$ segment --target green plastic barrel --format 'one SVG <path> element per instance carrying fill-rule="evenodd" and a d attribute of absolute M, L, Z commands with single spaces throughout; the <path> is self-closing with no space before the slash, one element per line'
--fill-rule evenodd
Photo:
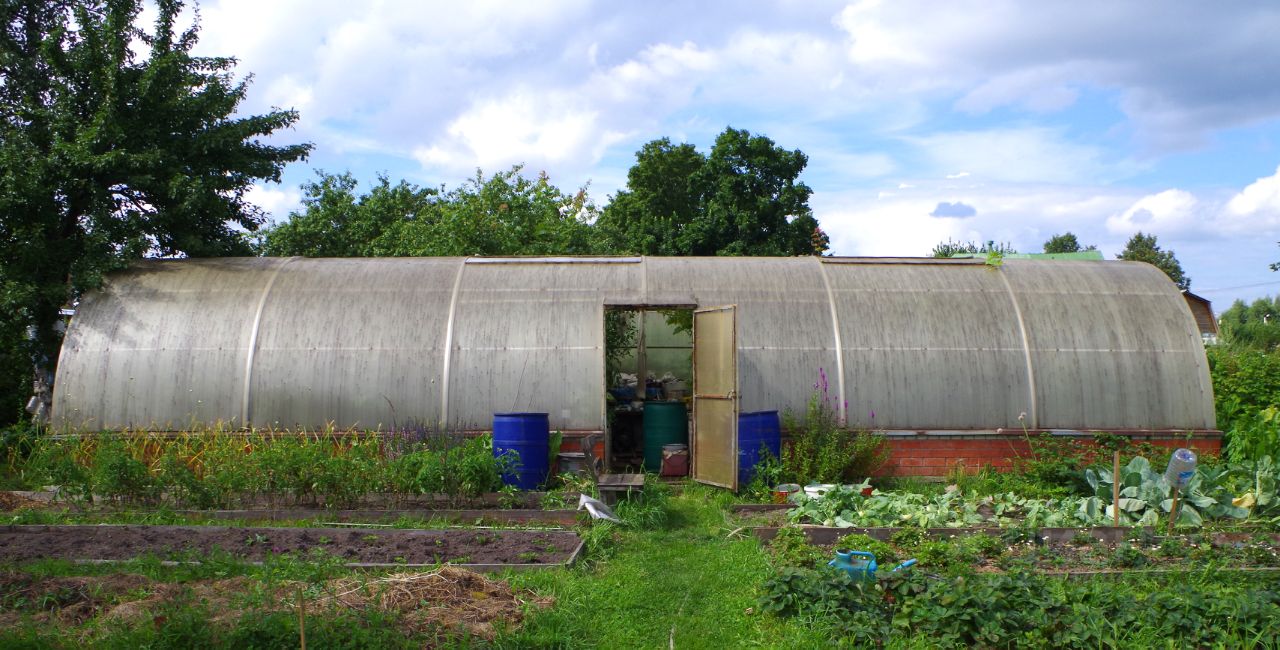
<path fill-rule="evenodd" d="M 662 452 L 663 446 L 669 444 L 688 444 L 688 423 L 685 405 L 682 401 L 653 401 L 645 403 L 643 423 L 644 447 L 644 464 L 646 471 L 657 472 L 661 469 Z"/>

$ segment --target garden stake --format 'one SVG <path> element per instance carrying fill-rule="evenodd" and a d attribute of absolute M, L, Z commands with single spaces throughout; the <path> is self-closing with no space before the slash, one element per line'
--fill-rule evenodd
<path fill-rule="evenodd" d="M 1119 528 L 1120 524 L 1119 494 L 1120 490 L 1119 486 L 1120 474 L 1120 452 L 1117 450 L 1113 452 L 1113 510 L 1114 526 Z"/>
<path fill-rule="evenodd" d="M 304 592 L 301 584 L 298 588 L 298 612 L 299 624 L 300 646 L 300 650 L 306 650 L 305 623 L 305 607 Z"/>
<path fill-rule="evenodd" d="M 1173 489 L 1173 499 L 1171 508 L 1170 519 L 1168 525 L 1168 534 L 1171 535 L 1174 533 L 1174 528 L 1177 516 L 1179 497 L 1180 490 L 1176 485 Z"/>

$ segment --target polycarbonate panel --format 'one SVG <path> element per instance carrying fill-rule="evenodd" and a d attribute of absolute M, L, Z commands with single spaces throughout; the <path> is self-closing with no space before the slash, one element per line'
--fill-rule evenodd
<path fill-rule="evenodd" d="M 693 454 L 693 479 L 700 482 L 737 490 L 737 410 L 734 399 L 698 399 L 695 413 Z"/>
<path fill-rule="evenodd" d="M 1203 345 L 1193 318 L 1176 286 L 1157 268 L 1141 263 L 1117 262 L 1102 263 L 1007 261 L 1003 268 L 1019 301 L 1026 322 L 1035 375 L 1039 426 L 1046 428 L 1101 429 L 1211 429 L 1215 427 L 1212 392 Z"/>
<path fill-rule="evenodd" d="M 1001 267 L 925 260 L 827 260 L 812 258 L 646 258 L 638 260 L 465 260 L 461 258 L 321 260 L 256 258 L 147 261 L 109 277 L 104 289 L 85 295 L 64 341 L 54 393 L 54 423 L 89 428 L 139 426 L 177 428 L 220 421 L 238 423 L 246 406 L 254 423 L 313 428 L 326 425 L 376 427 L 398 422 L 447 420 L 455 426 L 487 427 L 494 411 L 546 411 L 556 428 L 603 430 L 603 305 L 738 305 L 738 393 L 746 410 L 802 410 L 823 370 L 834 402 L 842 380 L 852 425 L 880 429 L 985 429 L 1019 427 L 1021 412 L 1038 427 L 1073 429 L 1206 429 L 1214 426 L 1211 388 L 1203 348 L 1189 311 L 1175 286 L 1155 268 L 1137 263 L 1009 260 Z"/>
<path fill-rule="evenodd" d="M 737 390 L 738 378 L 734 306 L 721 306 L 694 311 L 694 413 L 693 478 L 701 482 L 737 490 L 737 420 L 738 408 Z"/>
<path fill-rule="evenodd" d="M 456 258 L 375 259 L 298 259 L 282 268 L 273 285 L 261 319 L 253 367 L 250 418 L 254 425 L 315 428 L 331 423 L 341 428 L 383 429 L 419 424 L 436 426 L 440 414 L 444 340 L 451 298 L 461 260 Z"/>
<path fill-rule="evenodd" d="M 1025 353 L 1017 317 L 999 270 L 982 265 L 930 264 L 853 264 L 831 263 L 825 264 L 838 314 L 844 360 L 846 414 L 851 426 L 870 429 L 975 429 L 1019 426 L 1018 415 L 1032 410 Z M 835 373 L 829 370 L 829 392 L 835 403 Z"/>
<path fill-rule="evenodd" d="M 204 259 L 200 260 L 151 260 L 138 263 L 129 270 L 111 274 L 103 288 L 83 297 L 65 337 L 55 382 L 52 420 L 57 426 L 90 430 L 108 428 L 183 429 L 195 423 L 240 423 L 246 350 L 251 337 L 253 317 L 271 271 L 282 263 L 283 259 Z"/>
<path fill-rule="evenodd" d="M 694 358 L 694 397 L 715 397 L 724 398 L 736 396 L 737 384 L 736 349 L 734 345 L 734 309 L 730 307 L 709 309 L 694 312 L 695 333 Z"/>
<path fill-rule="evenodd" d="M 604 391 L 603 306 L 607 295 L 628 295 L 641 281 L 639 264 L 600 263 L 546 264 L 532 260 L 516 264 L 468 264 L 464 270 L 455 312 L 453 357 L 451 362 L 449 420 L 454 426 L 489 428 L 494 412 L 548 412 L 552 429 L 602 430 Z"/>
<path fill-rule="evenodd" d="M 833 375 L 836 360 L 830 308 L 818 258 L 664 258 L 645 258 L 647 296 L 689 296 L 700 306 L 736 304 L 740 406 L 747 411 L 794 409 L 802 412 L 822 368 Z"/>

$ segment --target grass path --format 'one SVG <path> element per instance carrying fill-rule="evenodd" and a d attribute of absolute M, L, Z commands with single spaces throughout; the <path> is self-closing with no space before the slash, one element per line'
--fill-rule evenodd
<path fill-rule="evenodd" d="M 767 558 L 753 537 L 726 539 L 732 525 L 725 517 L 725 495 L 693 485 L 667 503 L 668 521 L 652 530 L 622 530 L 611 546 L 611 555 L 585 568 L 551 574 L 513 575 L 513 582 L 556 597 L 554 608 L 530 617 L 522 631 L 504 643 L 507 647 L 662 648 L 813 647 L 829 639 L 822 630 L 797 620 L 784 621 L 752 612 L 758 597 L 758 587 L 769 574 Z"/>

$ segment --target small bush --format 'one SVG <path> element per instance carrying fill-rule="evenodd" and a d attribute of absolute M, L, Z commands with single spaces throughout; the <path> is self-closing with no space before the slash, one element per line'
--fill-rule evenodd
<path fill-rule="evenodd" d="M 833 406 L 829 395 L 825 372 L 820 371 L 820 379 L 807 405 L 803 420 L 788 410 L 784 415 L 784 427 L 792 433 L 791 442 L 783 451 L 782 463 L 785 480 L 803 484 L 811 482 L 826 483 L 842 483 L 855 482 L 875 472 L 888 460 L 890 450 L 882 435 L 865 431 L 853 431 L 846 428 L 839 407 Z"/>

